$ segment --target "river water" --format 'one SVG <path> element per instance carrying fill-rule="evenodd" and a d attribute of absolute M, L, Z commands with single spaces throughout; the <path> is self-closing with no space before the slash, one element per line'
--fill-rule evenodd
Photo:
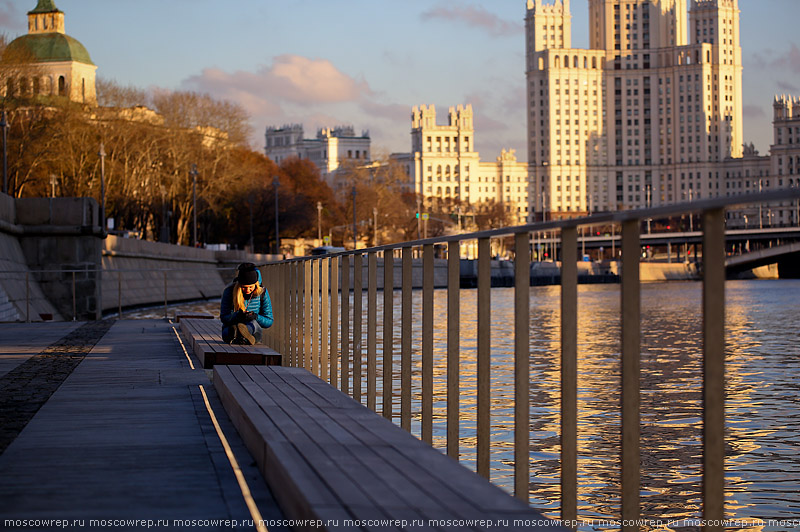
<path fill-rule="evenodd" d="M 727 281 L 726 291 L 726 518 L 753 523 L 738 530 L 800 530 L 800 353 L 798 332 L 800 328 L 800 281 L 789 280 Z M 667 523 L 701 516 L 702 430 L 702 284 L 694 282 L 643 283 L 641 299 L 642 332 L 641 359 L 641 517 Z M 579 530 L 599 530 L 598 520 L 619 518 L 619 299 L 619 285 L 581 285 L 578 290 L 579 408 L 579 517 L 588 521 Z M 531 287 L 530 348 L 530 469 L 530 504 L 550 517 L 559 518 L 559 466 L 560 286 Z M 513 485 L 513 288 L 496 288 L 491 290 L 492 306 L 492 481 L 511 492 Z M 476 290 L 461 290 L 461 358 L 460 443 L 462 464 L 475 468 L 476 378 Z M 434 306 L 434 447 L 446 449 L 446 290 L 436 290 Z M 413 433 L 418 436 L 421 386 L 420 326 L 413 324 Z M 399 293 L 394 294 L 395 354 L 399 357 Z M 395 363 L 394 412 L 399 412 L 399 358 Z M 413 292 L 414 316 L 421 316 L 421 292 Z M 163 309 L 138 313 L 138 317 L 163 317 Z M 380 348 L 382 313 L 378 310 L 378 361 L 382 360 Z M 191 308 L 216 312 L 218 301 Z M 688 530 L 683 523 L 657 528 L 663 530 Z M 366 304 L 364 300 L 364 354 L 366 358 Z M 381 404 L 381 371 L 378 375 L 378 411 Z M 770 525 L 767 521 L 790 521 Z"/>

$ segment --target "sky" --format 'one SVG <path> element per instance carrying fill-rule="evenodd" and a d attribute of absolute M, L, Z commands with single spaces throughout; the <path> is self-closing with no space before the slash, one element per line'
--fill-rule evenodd
<path fill-rule="evenodd" d="M 253 149 L 263 149 L 265 127 L 302 123 L 306 138 L 315 138 L 318 127 L 352 125 L 358 134 L 369 130 L 374 155 L 410 151 L 411 110 L 414 106 L 435 104 L 438 124 L 446 125 L 449 106 L 472 104 L 475 117 L 475 145 L 483 160 L 493 161 L 503 148 L 516 150 L 518 160 L 526 161 L 524 30 L 526 0 L 206 0 L 54 0 L 65 15 L 66 33 L 80 41 L 89 51 L 99 77 L 142 89 L 160 88 L 197 91 L 240 104 L 251 116 Z M 745 139 L 766 155 L 772 140 L 772 100 L 777 93 L 800 97 L 800 35 L 795 28 L 800 12 L 800 0 L 739 0 L 743 72 Z M 0 31 L 10 39 L 27 32 L 27 12 L 35 7 L 37 0 L 0 0 Z M 588 0 L 571 0 L 573 48 L 588 48 Z"/>

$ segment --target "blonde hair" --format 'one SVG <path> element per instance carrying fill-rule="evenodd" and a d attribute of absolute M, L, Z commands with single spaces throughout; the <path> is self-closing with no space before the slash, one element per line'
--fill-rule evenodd
<path fill-rule="evenodd" d="M 234 283 L 233 298 L 234 310 L 239 310 L 246 311 L 246 305 L 245 300 L 241 286 L 238 281 Z M 253 293 L 253 296 L 260 296 L 264 292 L 264 288 L 261 284 L 257 282 L 256 284 L 256 288 Z"/>

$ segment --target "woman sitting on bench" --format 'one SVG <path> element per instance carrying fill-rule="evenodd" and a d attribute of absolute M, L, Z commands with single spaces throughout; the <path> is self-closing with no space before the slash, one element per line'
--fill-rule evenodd
<path fill-rule="evenodd" d="M 221 298 L 220 311 L 220 319 L 222 323 L 222 340 L 228 344 L 253 345 L 261 342 L 262 334 L 262 329 L 269 328 L 273 323 L 273 316 L 270 298 L 267 290 L 263 287 L 260 271 L 251 263 L 241 263 L 237 269 L 237 276 L 232 284 L 226 287 Z"/>

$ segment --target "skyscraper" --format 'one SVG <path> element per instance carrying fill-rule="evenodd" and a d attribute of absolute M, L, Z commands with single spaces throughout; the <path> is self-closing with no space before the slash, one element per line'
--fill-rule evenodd
<path fill-rule="evenodd" d="M 720 162 L 742 155 L 741 49 L 739 45 L 739 13 L 737 0 L 692 0 L 687 19 L 686 0 L 589 0 L 590 50 L 571 49 L 571 18 L 568 0 L 545 5 L 541 0 L 528 0 L 526 22 L 526 59 L 528 146 L 532 192 L 530 200 L 532 211 L 560 216 L 599 211 L 620 210 L 726 195 Z"/>

